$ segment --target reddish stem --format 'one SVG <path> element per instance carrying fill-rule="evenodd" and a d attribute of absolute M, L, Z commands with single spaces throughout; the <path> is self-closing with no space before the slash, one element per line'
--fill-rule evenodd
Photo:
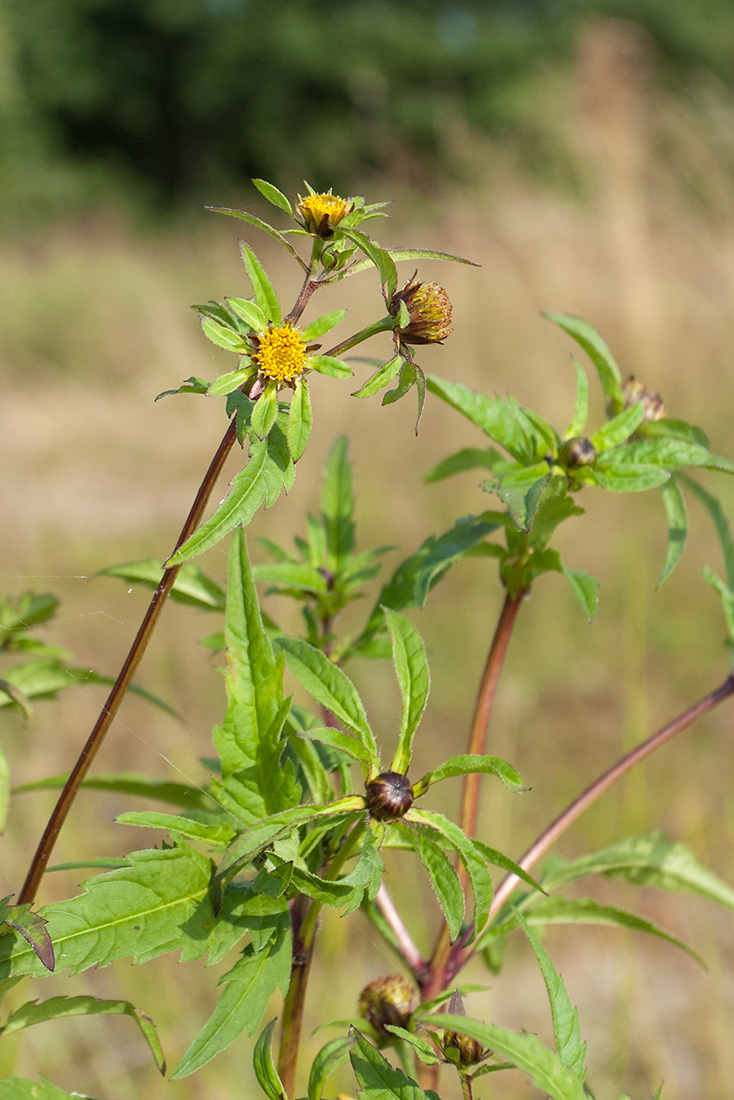
<path fill-rule="evenodd" d="M 180 569 L 180 565 L 165 570 L 122 667 L 90 735 L 82 750 L 53 810 L 37 849 L 18 899 L 19 904 L 32 903 L 35 899 L 39 886 L 61 829 L 81 786 L 128 689 L 155 628 Z M 233 418 L 202 481 L 187 518 L 176 543 L 174 553 L 197 528 L 228 454 L 236 439 L 236 423 Z"/>

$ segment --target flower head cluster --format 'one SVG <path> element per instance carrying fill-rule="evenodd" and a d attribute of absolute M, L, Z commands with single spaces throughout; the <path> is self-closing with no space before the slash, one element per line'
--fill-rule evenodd
<path fill-rule="evenodd" d="M 452 305 L 446 290 L 437 283 L 422 283 L 416 278 L 417 271 L 401 290 L 395 292 L 390 302 L 390 313 L 397 318 L 403 303 L 408 313 L 408 320 L 396 330 L 402 342 L 415 345 L 437 343 L 442 343 L 453 330 L 451 323 L 452 317 Z"/>
<path fill-rule="evenodd" d="M 302 220 L 302 224 L 308 233 L 326 240 L 332 238 L 335 227 L 353 210 L 354 205 L 351 199 L 345 200 L 329 192 L 325 193 L 310 194 L 304 198 L 300 197 L 296 209 Z"/>

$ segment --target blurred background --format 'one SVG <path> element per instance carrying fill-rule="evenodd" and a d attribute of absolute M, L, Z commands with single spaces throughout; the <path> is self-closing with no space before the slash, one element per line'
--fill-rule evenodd
<path fill-rule="evenodd" d="M 445 284 L 454 303 L 455 331 L 443 348 L 420 349 L 423 368 L 489 392 L 511 392 L 564 431 L 573 416 L 574 382 L 569 341 L 540 316 L 542 309 L 578 313 L 601 330 L 622 367 L 662 393 L 668 413 L 703 425 L 715 451 L 732 455 L 734 280 L 734 13 L 728 0 L 380 0 L 0 0 L 0 429 L 1 573 L 5 593 L 54 591 L 63 604 L 46 638 L 72 650 L 76 665 L 115 675 L 148 600 L 143 592 L 93 574 L 111 563 L 168 555 L 196 487 L 225 427 L 221 401 L 155 396 L 193 374 L 212 377 L 229 362 L 204 339 L 188 304 L 250 293 L 236 247 L 244 229 L 288 305 L 299 288 L 298 271 L 272 240 L 203 206 L 242 207 L 287 227 L 248 182 L 264 176 L 293 198 L 305 186 L 393 202 L 390 222 L 372 223 L 382 243 L 449 250 L 476 260 L 482 268 L 422 263 L 421 276 Z M 655 494 L 610 498 L 591 491 L 581 500 L 589 516 L 562 533 L 564 558 L 601 579 L 601 611 L 589 627 L 560 578 L 543 578 L 519 618 L 495 711 L 488 749 L 518 765 L 532 791 L 520 798 L 486 784 L 481 837 L 517 857 L 550 818 L 617 756 L 723 680 L 729 664 L 717 600 L 699 577 L 703 563 L 721 568 L 715 539 L 694 502 L 689 547 L 674 577 L 655 591 L 665 549 L 664 510 Z M 579 889 L 643 912 L 703 954 L 709 973 L 669 945 L 610 929 L 552 929 L 546 942 L 579 1008 L 596 1095 L 647 1098 L 664 1082 L 664 1100 L 730 1100 L 734 1069 L 734 925 L 731 914 L 697 901 L 606 882 Z M 321 463 L 336 435 L 347 432 L 355 470 L 361 545 L 397 544 L 385 569 L 457 518 L 493 506 L 473 475 L 426 487 L 424 473 L 456 446 L 481 446 L 480 436 L 431 400 L 416 439 L 412 398 L 390 407 L 350 398 L 350 384 L 321 377 L 314 384 L 315 432 L 290 496 L 256 518 L 249 531 L 254 558 L 257 535 L 289 541 L 318 504 Z M 557 846 L 567 858 L 656 827 L 691 846 L 702 861 L 733 882 L 732 705 L 705 719 L 598 804 Z M 136 699 L 127 701 L 95 768 L 199 779 L 223 705 L 221 676 L 198 642 L 220 626 L 214 618 L 176 606 L 169 608 L 138 677 L 182 715 L 178 723 Z M 191 1078 L 169 1084 L 158 1077 L 140 1038 L 125 1020 L 107 1018 L 41 1026 L 4 1041 L 0 1069 L 110 1100 L 255 1095 L 246 1039 Z M 434 687 L 415 764 L 421 773 L 464 744 L 478 678 L 503 596 L 487 562 L 457 566 L 413 620 L 426 638 Z M 172 1067 L 210 1014 L 219 972 L 166 957 L 141 970 L 122 964 L 78 977 L 64 990 L 132 1000 L 156 1020 Z M 68 770 L 104 699 L 103 689 L 87 685 L 36 707 L 29 723 L 5 708 L 0 719 L 15 784 Z M 325 918 L 306 1027 L 353 1014 L 361 985 L 397 967 L 358 915 Z M 465 976 L 489 987 L 467 998 L 469 1014 L 551 1038 L 550 1023 L 535 959 L 518 934 L 498 979 L 477 968 Z M 91 792 L 83 794 L 56 850 L 59 861 L 121 854 L 153 841 L 113 822 L 129 803 Z M 53 799 L 48 792 L 17 796 L 3 844 L 2 893 L 17 892 Z M 439 922 L 419 869 L 402 862 L 388 880 L 419 944 L 428 951 Z M 352 667 L 387 754 L 393 742 L 400 699 L 387 665 Z M 317 313 L 348 304 L 344 336 L 381 314 L 377 280 L 369 273 L 323 295 Z M 49 874 L 42 900 L 69 895 L 85 874 Z M 510 1100 L 530 1094 L 520 1078 L 496 1077 L 490 1095 Z M 459 783 L 439 786 L 432 807 L 455 815 Z M 15 1002 L 60 992 L 51 981 L 14 990 Z M 227 550 L 216 548 L 202 566 L 221 580 Z M 701 479 L 732 507 L 732 488 L 709 476 Z M 293 628 L 293 611 L 271 599 L 270 613 Z M 603 408 L 593 381 L 592 423 L 599 424 Z M 357 629 L 365 607 L 353 608 L 344 629 Z M 332 1033 L 305 1042 L 311 1056 Z"/>

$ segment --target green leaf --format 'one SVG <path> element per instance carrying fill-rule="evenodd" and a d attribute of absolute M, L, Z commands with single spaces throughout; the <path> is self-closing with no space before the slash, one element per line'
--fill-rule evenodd
<path fill-rule="evenodd" d="M 587 618 L 590 623 L 595 616 L 598 609 L 599 597 L 598 593 L 599 585 L 597 579 L 583 570 L 571 569 L 563 566 L 563 573 L 573 593 Z"/>
<path fill-rule="evenodd" d="M 465 448 L 443 460 L 426 475 L 424 479 L 427 483 L 432 483 L 471 469 L 487 469 L 492 470 L 496 462 L 502 459 L 501 453 L 492 448 L 485 449 L 471 448 Z"/>
<path fill-rule="evenodd" d="M 18 705 L 27 712 L 27 700 L 34 698 L 52 698 L 57 692 L 80 682 L 80 676 L 52 657 L 51 659 L 37 659 L 5 669 L 0 685 L 0 707 Z"/>
<path fill-rule="evenodd" d="M 227 708 L 222 726 L 215 729 L 213 738 L 221 760 L 223 785 L 236 797 L 242 820 L 248 824 L 296 804 L 301 800 L 291 763 L 280 763 L 285 746 L 282 730 L 288 707 L 284 702 L 283 681 L 283 659 L 275 657 L 264 627 L 248 557 L 244 534 L 238 530 L 233 537 L 230 553 L 225 638 L 227 649 Z"/>
<path fill-rule="evenodd" d="M 101 774 L 97 773 L 86 778 L 83 783 L 85 789 L 109 791 L 121 794 L 129 794 L 178 806 L 187 811 L 218 809 L 216 801 L 206 788 L 153 779 L 134 773 Z M 44 789 L 61 789 L 68 779 L 68 773 L 58 776 L 50 777 L 15 787 L 13 793 L 17 794 Z"/>
<path fill-rule="evenodd" d="M 286 196 L 276 187 L 272 184 L 260 178 L 253 178 L 251 182 L 266 199 L 269 202 L 287 214 L 293 215 L 293 210 L 290 202 Z"/>
<path fill-rule="evenodd" d="M 77 1100 L 82 1094 L 75 1092 L 70 1094 L 58 1088 L 42 1077 L 37 1083 L 14 1076 L 0 1081 L 0 1100 L 73 1100 Z"/>
<path fill-rule="evenodd" d="M 298 461 L 304 452 L 310 436 L 313 420 L 309 385 L 301 379 L 296 382 L 295 389 L 291 400 L 288 420 L 287 437 L 288 445 L 293 461 Z"/>
<path fill-rule="evenodd" d="M 605 342 L 593 327 L 579 318 L 558 313 L 549 312 L 544 314 L 546 318 L 558 325 L 582 347 L 589 357 L 598 373 L 607 405 L 615 413 L 621 410 L 624 405 L 621 374 Z"/>
<path fill-rule="evenodd" d="M 452 865 L 439 846 L 428 836 L 417 830 L 413 831 L 401 822 L 395 822 L 394 826 L 416 850 L 430 880 L 431 885 L 445 917 L 451 943 L 455 940 L 461 930 L 465 909 L 465 898 L 457 874 Z"/>
<path fill-rule="evenodd" d="M 342 230 L 344 236 L 355 243 L 361 249 L 377 268 L 382 286 L 384 287 L 387 300 L 391 299 L 397 285 L 397 273 L 394 262 L 389 252 L 378 245 L 364 233 L 354 228 L 346 228 Z"/>
<path fill-rule="evenodd" d="M 54 945 L 57 967 L 78 973 L 92 966 L 102 967 L 119 958 L 130 957 L 139 964 L 166 952 L 180 949 L 182 959 L 196 959 L 205 952 L 208 931 L 214 919 L 209 893 L 212 868 L 211 861 L 188 847 L 135 852 L 128 857 L 125 868 L 93 877 L 84 883 L 84 893 L 70 900 L 53 903 L 42 908 L 39 915 L 48 922 L 48 932 Z M 32 948 L 16 933 L 0 937 L 0 977 L 43 974 L 43 965 Z M 182 939 L 181 929 L 185 927 L 188 935 Z"/>
<path fill-rule="evenodd" d="M 537 935 L 533 931 L 520 913 L 516 909 L 516 917 L 530 943 L 539 965 L 544 981 L 550 1005 L 556 1049 L 563 1064 L 569 1068 L 582 1083 L 585 1076 L 585 1065 L 586 1045 L 581 1038 L 578 1011 L 573 1005 L 562 979 Z"/>
<path fill-rule="evenodd" d="M 351 377 L 354 373 L 351 367 L 340 359 L 327 355 L 313 354 L 308 356 L 307 365 L 309 369 L 313 369 L 322 374 L 334 377 Z"/>
<path fill-rule="evenodd" d="M 154 1026 L 151 1019 L 129 1002 L 122 1000 L 101 1000 L 91 996 L 81 996 L 69 997 L 60 996 L 39 1003 L 37 1000 L 29 1001 L 10 1015 L 0 1033 L 6 1037 L 14 1032 L 39 1023 L 62 1018 L 106 1014 L 124 1014 L 131 1018 L 138 1027 L 149 1046 L 160 1073 L 165 1074 L 165 1058 Z"/>
<path fill-rule="evenodd" d="M 339 720 L 360 737 L 370 757 L 374 775 L 379 771 L 379 756 L 373 732 L 370 727 L 360 698 L 354 686 L 343 671 L 335 665 L 320 651 L 300 639 L 280 638 L 277 643 L 285 652 L 290 671 L 315 700 L 332 713 Z"/>
<path fill-rule="evenodd" d="M 390 770 L 406 774 L 410 763 L 413 738 L 427 702 L 430 686 L 430 677 L 424 647 L 418 631 L 406 618 L 395 611 L 385 608 L 385 615 L 392 639 L 393 659 L 403 701 L 403 711 L 398 746 Z"/>
<path fill-rule="evenodd" d="M 254 372 L 254 368 L 249 367 L 246 369 L 240 369 L 220 375 L 207 389 L 208 396 L 217 396 L 229 394 L 243 384 Z"/>
<path fill-rule="evenodd" d="M 283 234 L 258 217 L 240 210 L 207 206 L 206 209 L 212 212 L 219 213 L 238 218 L 260 229 L 279 241 L 288 251 L 298 263 L 304 271 L 308 271 L 308 266 Z"/>
<path fill-rule="evenodd" d="M 526 790 L 520 775 L 511 765 L 501 758 L 493 756 L 476 754 L 461 754 L 451 758 L 442 765 L 428 773 L 412 786 L 417 798 L 433 784 L 447 778 L 474 773 L 493 774 L 500 778 L 507 788 L 514 792 L 522 792 Z"/>
<path fill-rule="evenodd" d="M 206 610 L 223 611 L 225 606 L 225 592 L 216 582 L 191 563 L 185 563 L 180 569 L 173 586 L 171 597 L 174 601 Z M 162 578 L 164 568 L 162 561 L 155 559 L 146 560 L 121 564 L 98 571 L 95 576 L 108 576 L 118 578 L 129 584 L 139 584 L 150 589 L 156 589 Z"/>
<path fill-rule="evenodd" d="M 572 356 L 572 361 L 575 371 L 577 384 L 574 417 L 565 435 L 565 439 L 572 439 L 582 434 L 586 424 L 588 413 L 588 379 L 585 372 L 574 356 Z"/>
<path fill-rule="evenodd" d="M 325 462 L 321 492 L 321 507 L 325 523 L 327 558 L 326 565 L 332 573 L 339 573 L 353 553 L 355 544 L 355 527 L 353 519 L 354 499 L 352 471 L 348 456 L 348 442 L 346 436 L 339 436 L 329 451 Z"/>
<path fill-rule="evenodd" d="M 656 465 L 671 472 L 685 467 L 710 469 L 730 473 L 734 472 L 734 462 L 711 453 L 707 446 L 703 446 L 698 443 L 681 440 L 675 437 L 657 437 L 637 439 L 616 448 L 613 455 L 600 456 L 596 465 L 603 465 L 612 458 L 616 467 L 623 463 Z"/>
<path fill-rule="evenodd" d="M 346 315 L 346 309 L 340 309 L 321 316 L 309 324 L 301 333 L 306 344 L 328 332 L 344 319 Z"/>
<path fill-rule="evenodd" d="M 734 889 L 698 862 L 694 854 L 684 845 L 668 841 L 659 831 L 644 835 L 627 838 L 600 851 L 568 863 L 557 863 L 542 880 L 543 889 L 550 891 L 587 874 L 604 874 L 612 878 L 621 878 L 638 885 L 653 885 L 666 890 L 690 893 L 719 903 L 729 908 L 734 908 Z"/>
<path fill-rule="evenodd" d="M 282 315 L 278 300 L 272 285 L 255 253 L 245 242 L 240 241 L 240 250 L 244 265 L 253 287 L 256 302 L 266 319 L 279 327 L 282 322 Z"/>
<path fill-rule="evenodd" d="M 687 513 L 683 496 L 676 478 L 672 478 L 661 487 L 661 493 L 666 515 L 668 527 L 668 543 L 666 556 L 660 576 L 657 583 L 658 588 L 668 578 L 678 563 L 684 551 L 688 526 Z"/>
<path fill-rule="evenodd" d="M 302 738 L 317 741 L 333 748 L 340 752 L 345 753 L 361 765 L 365 774 L 365 779 L 369 777 L 372 761 L 371 754 L 360 739 L 353 735 L 328 727 L 311 727 L 298 734 Z"/>
<path fill-rule="evenodd" d="M 253 1065 L 258 1082 L 269 1100 L 287 1100 L 285 1089 L 276 1068 L 272 1053 L 272 1034 L 277 1020 L 273 1019 L 266 1026 L 257 1040 L 253 1053 Z"/>
<path fill-rule="evenodd" d="M 727 516 L 719 500 L 688 476 L 679 474 L 677 480 L 688 488 L 704 507 L 712 519 L 721 548 L 725 569 L 726 580 L 729 589 L 734 589 L 734 542 Z"/>
<path fill-rule="evenodd" d="M 118 823 L 132 826 L 147 827 L 164 830 L 175 836 L 182 837 L 194 841 L 202 841 L 213 846 L 228 846 L 237 834 L 233 828 L 225 822 L 215 823 L 206 823 L 185 817 L 149 811 L 140 812 L 130 811 L 119 815 L 116 819 Z"/>
<path fill-rule="evenodd" d="M 353 1033 L 346 1037 L 338 1037 L 327 1042 L 318 1052 L 312 1065 L 309 1077 L 307 1093 L 308 1100 L 322 1100 L 325 1084 L 331 1074 L 341 1065 L 348 1060 L 350 1052 L 357 1041 L 357 1034 Z"/>
<path fill-rule="evenodd" d="M 199 320 L 203 332 L 211 342 L 225 350 L 241 354 L 247 350 L 242 335 L 224 326 L 208 317 L 200 316 Z"/>
<path fill-rule="evenodd" d="M 251 429 L 261 439 L 268 435 L 276 420 L 279 410 L 276 384 L 267 385 L 255 404 L 251 420 Z"/>
<path fill-rule="evenodd" d="M 259 332 L 264 331 L 267 327 L 268 320 L 263 311 L 258 305 L 250 300 L 236 297 L 230 297 L 225 299 L 229 308 L 253 330 Z"/>
<path fill-rule="evenodd" d="M 267 508 L 275 501 L 284 486 L 293 467 L 287 448 L 285 437 L 276 425 L 264 440 L 258 440 L 252 445 L 250 458 L 245 468 L 233 478 L 229 494 L 213 514 L 171 557 L 166 564 L 170 566 L 181 564 L 215 545 L 237 526 L 247 526 L 257 509 L 264 503 Z"/>
<path fill-rule="evenodd" d="M 549 1049 L 534 1035 L 527 1033 L 516 1033 L 509 1030 L 461 1016 L 445 1014 L 438 1014 L 424 1019 L 424 1024 L 450 1030 L 466 1035 L 511 1061 L 517 1068 L 528 1075 L 533 1085 L 553 1100 L 585 1100 L 584 1084 L 563 1063 L 558 1055 Z"/>
<path fill-rule="evenodd" d="M 659 487 L 668 481 L 671 473 L 658 466 L 641 464 L 629 465 L 622 464 L 614 465 L 614 454 L 612 450 L 608 463 L 601 464 L 599 459 L 594 469 L 596 480 L 601 488 L 617 492 L 640 492 Z"/>
<path fill-rule="evenodd" d="M 538 431 L 536 426 L 513 398 L 492 397 L 470 389 L 461 383 L 452 383 L 430 374 L 427 380 L 428 389 L 456 410 L 465 416 L 482 431 L 506 450 L 516 461 L 526 464 L 539 461 L 547 448 L 547 442 Z"/>
<path fill-rule="evenodd" d="M 286 914 L 280 923 L 276 938 L 262 950 L 255 953 L 251 944 L 246 948 L 241 958 L 229 972 L 223 976 L 220 982 L 224 987 L 213 1013 L 196 1036 L 171 1076 L 172 1079 L 180 1079 L 198 1070 L 231 1044 L 244 1030 L 250 1035 L 258 1028 L 271 997 L 279 988 L 284 996 L 289 984 L 291 964 L 291 943 L 290 920 Z"/>
<path fill-rule="evenodd" d="M 356 1043 L 350 1054 L 350 1059 L 359 1086 L 360 1100 L 441 1100 L 432 1090 L 424 1092 L 415 1081 L 408 1077 L 399 1069 L 393 1068 L 383 1055 L 363 1038 L 353 1027 L 350 1031 L 350 1037 L 356 1036 Z"/>
<path fill-rule="evenodd" d="M 393 380 L 401 368 L 404 358 L 398 354 L 386 362 L 368 378 L 361 388 L 354 392 L 352 396 L 360 398 L 366 398 L 372 396 Z"/>
<path fill-rule="evenodd" d="M 624 443 L 637 429 L 644 419 L 645 409 L 643 402 L 639 402 L 631 407 L 626 409 L 610 420 L 590 437 L 590 441 L 599 453 Z"/>
<path fill-rule="evenodd" d="M 705 969 L 705 964 L 699 955 L 684 943 L 647 919 L 618 907 L 603 905 L 591 898 L 571 899 L 555 896 L 533 900 L 526 913 L 528 922 L 535 925 L 560 924 L 583 924 L 616 926 L 653 935 L 679 948 L 689 955 Z M 504 929 L 512 925 L 511 921 L 503 923 Z"/>
<path fill-rule="evenodd" d="M 4 832 L 6 828 L 9 804 L 10 788 L 10 767 L 4 752 L 0 751 L 0 833 Z"/>
<path fill-rule="evenodd" d="M 441 1065 L 442 1059 L 436 1054 L 435 1050 L 428 1041 L 415 1034 L 412 1033 L 401 1027 L 394 1025 L 386 1024 L 385 1029 L 390 1033 L 395 1035 L 410 1046 L 415 1052 L 420 1060 L 427 1065 Z"/>

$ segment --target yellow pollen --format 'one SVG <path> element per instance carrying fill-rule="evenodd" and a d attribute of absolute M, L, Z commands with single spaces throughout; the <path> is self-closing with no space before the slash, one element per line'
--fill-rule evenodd
<path fill-rule="evenodd" d="M 310 217 L 317 225 L 326 216 L 329 222 L 333 226 L 337 225 L 349 212 L 352 204 L 330 193 L 323 193 L 310 195 L 298 202 L 298 210 L 307 221 Z"/>
<path fill-rule="evenodd" d="M 272 328 L 259 336 L 257 353 L 253 357 L 257 361 L 261 375 L 278 383 L 290 382 L 304 372 L 306 360 L 306 347 L 300 333 L 290 325 L 286 324 L 277 328 Z"/>

